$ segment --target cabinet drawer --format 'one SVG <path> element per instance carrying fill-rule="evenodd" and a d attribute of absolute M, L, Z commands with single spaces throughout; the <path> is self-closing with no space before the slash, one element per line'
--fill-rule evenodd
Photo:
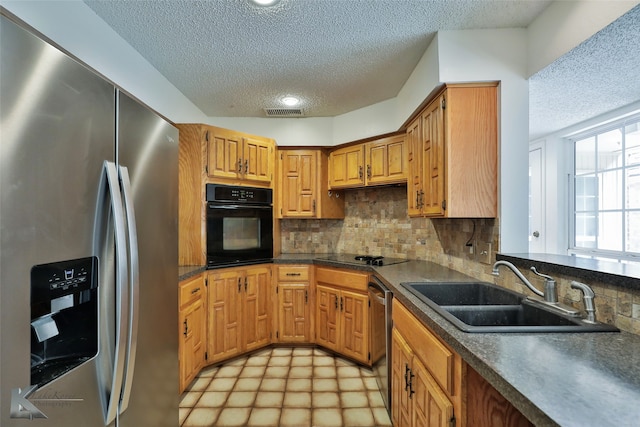
<path fill-rule="evenodd" d="M 180 282 L 179 289 L 179 303 L 180 307 L 184 306 L 192 301 L 202 297 L 204 292 L 203 280 L 201 274 L 199 276 Z"/>
<path fill-rule="evenodd" d="M 347 270 L 337 269 L 333 268 L 317 267 L 316 270 L 316 283 L 328 284 L 334 286 L 358 291 L 367 292 L 369 275 L 365 273 L 359 273 Z"/>
<path fill-rule="evenodd" d="M 408 310 L 394 298 L 393 303 L 393 319 L 394 325 L 402 334 L 410 339 L 410 345 L 415 351 L 415 353 L 444 391 L 450 395 L 454 394 L 453 380 L 454 362 L 455 354 L 447 347 L 408 311 Z"/>
<path fill-rule="evenodd" d="M 278 266 L 278 281 L 283 282 L 303 282 L 309 281 L 309 266 L 303 266 L 298 265 L 294 266 Z"/>

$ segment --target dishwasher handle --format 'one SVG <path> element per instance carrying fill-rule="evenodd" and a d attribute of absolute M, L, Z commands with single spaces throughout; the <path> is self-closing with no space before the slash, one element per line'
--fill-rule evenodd
<path fill-rule="evenodd" d="M 368 293 L 371 298 L 380 304 L 386 306 L 386 302 L 385 293 L 389 291 L 387 290 L 380 285 L 376 283 L 370 282 L 368 288 Z"/>

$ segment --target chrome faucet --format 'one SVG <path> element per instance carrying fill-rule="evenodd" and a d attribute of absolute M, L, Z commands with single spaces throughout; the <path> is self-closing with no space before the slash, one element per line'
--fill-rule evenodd
<path fill-rule="evenodd" d="M 524 284 L 533 292 L 537 295 L 545 298 L 545 301 L 552 302 L 547 295 L 549 289 L 555 294 L 555 281 L 548 276 L 544 277 L 546 282 L 547 277 L 553 281 L 553 283 L 550 287 L 545 285 L 545 292 L 541 291 L 532 285 L 520 271 L 511 263 L 507 261 L 500 260 L 494 263 L 493 267 L 492 274 L 499 277 L 499 267 L 504 266 L 508 267 L 520 280 Z M 531 267 L 532 271 L 536 274 L 540 275 L 535 269 L 535 267 Z M 557 303 L 557 293 L 555 296 L 555 300 Z"/>
<path fill-rule="evenodd" d="M 572 281 L 570 284 L 571 288 L 580 290 L 583 295 L 583 299 L 587 316 L 586 321 L 590 323 L 596 323 L 595 308 L 594 302 L 595 294 L 591 287 L 583 283 L 575 281 Z"/>
<path fill-rule="evenodd" d="M 530 299 L 531 302 L 543 304 L 567 315 L 575 317 L 580 316 L 580 311 L 567 305 L 559 303 L 558 299 L 556 281 L 550 276 L 539 273 L 532 265 L 531 271 L 538 276 L 542 277 L 545 281 L 544 292 L 534 287 L 514 265 L 507 261 L 501 260 L 494 263 L 492 272 L 494 276 L 499 276 L 499 266 L 507 266 L 529 289 L 537 295 L 544 298 L 544 301 Z M 587 302 L 585 298 L 585 305 Z"/>

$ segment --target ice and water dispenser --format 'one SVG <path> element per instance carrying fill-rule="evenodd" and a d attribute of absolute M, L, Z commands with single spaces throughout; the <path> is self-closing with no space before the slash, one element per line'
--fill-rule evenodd
<path fill-rule="evenodd" d="M 33 266 L 31 270 L 31 384 L 40 386 L 51 381 L 83 363 L 96 355 L 98 348 L 98 259 L 94 257 Z"/>

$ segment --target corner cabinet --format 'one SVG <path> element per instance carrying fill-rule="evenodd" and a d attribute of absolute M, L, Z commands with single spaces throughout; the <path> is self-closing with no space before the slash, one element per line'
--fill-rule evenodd
<path fill-rule="evenodd" d="M 393 299 L 393 318 L 394 326 L 392 334 L 391 381 L 392 405 L 391 412 L 393 425 L 397 427 L 416 427 L 429 426 L 446 427 L 466 425 L 466 416 L 462 412 L 464 402 L 462 384 L 463 371 L 466 367 L 459 355 L 452 351 L 424 326 L 400 303 Z"/>
<path fill-rule="evenodd" d="M 206 292 L 202 275 L 199 275 L 193 278 L 182 281 L 179 285 L 179 390 L 180 394 L 196 376 L 204 365 L 205 359 L 205 324 L 206 314 L 204 309 L 206 296 Z"/>
<path fill-rule="evenodd" d="M 330 189 L 347 188 L 404 183 L 407 181 L 408 161 L 405 139 L 405 133 L 398 135 L 394 135 L 363 143 L 339 148 L 332 151 L 329 156 L 329 185 Z"/>
<path fill-rule="evenodd" d="M 281 265 L 276 267 L 277 271 L 276 276 L 277 280 L 276 287 L 278 319 L 276 337 L 277 341 L 281 343 L 313 343 L 313 319 L 311 315 L 313 303 L 313 290 L 311 286 L 311 275 L 312 267 L 308 265 Z"/>
<path fill-rule="evenodd" d="M 271 344 L 271 309 L 270 305 L 271 283 L 271 265 L 261 265 L 259 266 L 237 267 L 210 271 L 207 276 L 208 290 L 208 315 L 207 330 L 208 334 L 207 357 L 208 363 L 215 363 L 232 357 Z"/>
<path fill-rule="evenodd" d="M 316 343 L 326 348 L 370 366 L 371 362 L 369 346 L 369 300 L 367 292 L 369 276 L 365 273 L 361 273 L 347 270 L 323 267 L 316 267 Z"/>
<path fill-rule="evenodd" d="M 278 197 L 278 212 L 280 218 L 322 218 L 329 219 L 344 218 L 344 196 L 339 192 L 329 192 L 327 184 L 328 154 L 322 149 L 278 149 L 279 174 Z"/>
<path fill-rule="evenodd" d="M 407 188 L 409 216 L 449 217 L 454 218 L 492 218 L 497 216 L 497 161 L 498 157 L 497 83 L 483 83 L 479 84 L 447 84 L 407 127 L 408 168 L 409 172 Z"/>

